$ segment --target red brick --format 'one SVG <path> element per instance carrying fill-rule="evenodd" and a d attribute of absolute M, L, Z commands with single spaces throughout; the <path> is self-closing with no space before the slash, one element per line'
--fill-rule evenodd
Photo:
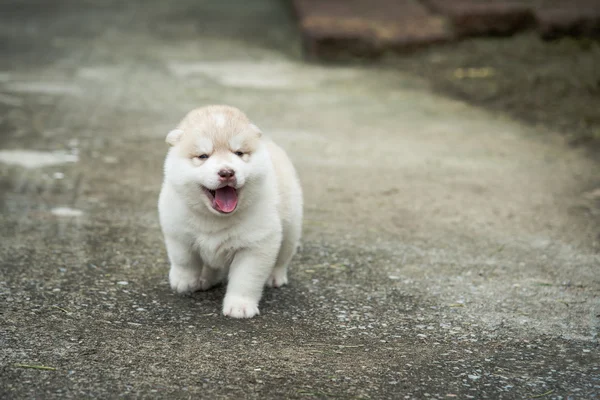
<path fill-rule="evenodd" d="M 458 36 L 501 35 L 510 35 L 534 25 L 535 19 L 530 2 L 523 0 L 434 0 L 424 0 L 430 9 L 447 17 L 452 21 L 454 29 Z"/>
<path fill-rule="evenodd" d="M 428 10 L 415 0 L 293 0 L 303 38 L 305 50 L 308 56 L 329 59 L 348 53 L 361 56 L 374 57 L 387 50 L 399 50 L 410 49 L 452 39 L 452 33 L 445 19 L 431 14 Z"/>

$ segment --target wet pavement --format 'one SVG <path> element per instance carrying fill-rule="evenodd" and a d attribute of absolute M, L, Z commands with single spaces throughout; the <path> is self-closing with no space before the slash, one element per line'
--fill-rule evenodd
<path fill-rule="evenodd" d="M 506 398 L 583 399 L 600 397 L 598 330 L 600 323 L 600 194 L 597 163 L 564 144 L 563 136 L 433 94 L 425 81 L 384 67 L 325 67 L 301 62 L 300 45 L 288 7 L 280 1 L 231 2 L 87 1 L 64 0 L 45 5 L 32 1 L 4 1 L 0 7 L 0 276 L 0 398 L 154 397 L 159 398 Z M 303 248 L 293 261 L 289 287 L 266 290 L 259 318 L 234 321 L 219 315 L 224 288 L 185 297 L 172 295 L 167 282 L 168 266 L 156 214 L 166 133 L 194 106 L 221 102 L 239 107 L 289 152 L 301 176 L 306 202 Z"/>

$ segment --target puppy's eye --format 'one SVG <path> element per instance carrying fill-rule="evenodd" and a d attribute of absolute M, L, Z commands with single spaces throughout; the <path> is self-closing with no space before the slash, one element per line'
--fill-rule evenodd
<path fill-rule="evenodd" d="M 240 157 L 241 157 L 245 154 L 241 151 L 236 151 L 235 154 L 236 155 Z"/>
<path fill-rule="evenodd" d="M 210 157 L 206 154 L 204 154 L 196 156 L 196 158 L 201 159 L 207 159 Z"/>

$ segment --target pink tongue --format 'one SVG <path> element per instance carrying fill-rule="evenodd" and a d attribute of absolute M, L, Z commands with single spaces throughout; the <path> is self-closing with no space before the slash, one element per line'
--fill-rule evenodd
<path fill-rule="evenodd" d="M 215 203 L 218 210 L 225 213 L 229 213 L 236 209 L 237 203 L 237 194 L 235 189 L 231 187 L 228 186 L 215 190 Z"/>

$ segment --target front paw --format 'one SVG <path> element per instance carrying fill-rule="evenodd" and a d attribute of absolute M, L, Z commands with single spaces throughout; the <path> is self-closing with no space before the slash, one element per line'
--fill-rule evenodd
<path fill-rule="evenodd" d="M 203 290 L 203 287 L 207 284 L 201 275 L 201 271 L 186 269 L 175 266 L 172 266 L 169 273 L 169 280 L 171 288 L 176 292 L 182 294 L 194 292 L 199 290 Z"/>
<path fill-rule="evenodd" d="M 247 298 L 239 296 L 226 296 L 224 300 L 223 311 L 223 315 L 235 318 L 251 318 L 259 314 L 258 302 L 254 300 Z"/>
<path fill-rule="evenodd" d="M 287 269 L 281 269 L 275 268 L 267 280 L 266 285 L 273 288 L 278 288 L 288 284 Z"/>

